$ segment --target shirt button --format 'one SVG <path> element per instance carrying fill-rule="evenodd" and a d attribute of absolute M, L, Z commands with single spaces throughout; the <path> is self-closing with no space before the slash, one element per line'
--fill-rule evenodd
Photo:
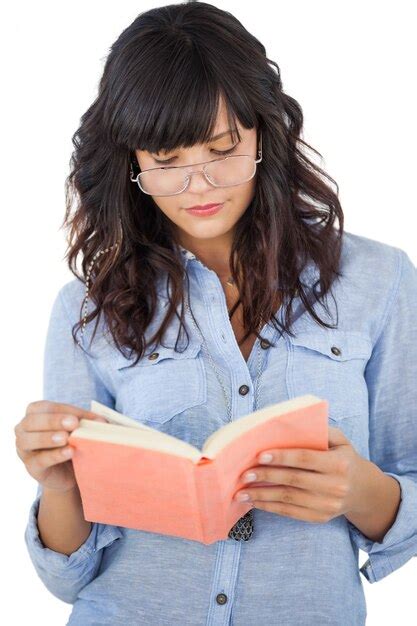
<path fill-rule="evenodd" d="M 155 352 L 153 353 L 147 357 L 149 358 L 147 359 L 153 360 L 157 359 L 159 357 L 159 353 Z"/>
<path fill-rule="evenodd" d="M 239 394 L 242 395 L 246 395 L 249 391 L 249 387 L 246 385 L 241 385 L 239 388 Z"/>
<path fill-rule="evenodd" d="M 271 344 L 270 344 L 268 340 L 264 339 L 262 339 L 260 343 L 260 345 L 262 349 L 266 349 L 269 348 Z"/>
<path fill-rule="evenodd" d="M 218 595 L 217 593 L 216 599 L 217 603 L 222 605 L 226 603 L 228 598 L 227 597 L 224 593 L 219 593 Z"/>
<path fill-rule="evenodd" d="M 332 346 L 331 348 L 331 352 L 336 355 L 339 356 L 341 354 L 341 350 L 337 347 L 336 346 Z"/>

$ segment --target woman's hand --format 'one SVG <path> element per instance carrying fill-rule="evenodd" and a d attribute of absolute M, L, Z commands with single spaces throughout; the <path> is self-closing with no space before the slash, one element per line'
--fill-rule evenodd
<path fill-rule="evenodd" d="M 69 433 L 78 427 L 80 418 L 107 422 L 106 418 L 72 405 L 41 400 L 30 403 L 27 407 L 25 417 L 14 427 L 17 454 L 25 465 L 26 469 L 31 476 L 46 488 L 62 492 L 71 490 L 77 486 L 72 464 L 69 460 L 73 451 L 71 446 L 67 445 Z M 71 423 L 63 423 L 63 419 L 70 420 Z"/>
<path fill-rule="evenodd" d="M 248 472 L 256 472 L 255 482 L 268 482 L 272 485 L 258 487 L 253 483 L 234 494 L 236 500 L 239 494 L 246 493 L 250 495 L 250 500 L 256 508 L 301 520 L 313 522 L 327 522 L 333 518 L 351 511 L 355 511 L 362 495 L 360 489 L 362 471 L 366 460 L 359 455 L 340 429 L 329 426 L 329 450 L 321 451 L 306 449 L 273 449 L 264 451 L 272 454 L 272 459 L 267 466 L 259 455 L 258 459 L 263 465 L 253 467 L 242 475 L 241 481 Z"/>

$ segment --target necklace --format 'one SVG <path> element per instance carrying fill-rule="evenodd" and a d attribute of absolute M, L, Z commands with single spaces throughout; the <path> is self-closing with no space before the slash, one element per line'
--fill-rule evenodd
<path fill-rule="evenodd" d="M 246 541 L 253 535 L 253 510 L 251 509 L 237 521 L 228 534 L 229 537 L 239 541 L 241 540 Z M 202 341 L 202 345 L 206 352 L 212 367 L 221 386 L 226 402 L 228 421 L 231 422 L 231 405 L 223 383 L 213 359 L 208 348 L 206 341 L 196 321 L 189 305 L 189 293 L 187 293 L 187 301 L 185 305 L 194 326 L 201 337 Z M 255 381 L 255 408 L 258 404 L 259 385 L 261 374 L 261 352 L 259 343 L 258 348 L 258 352 L 257 375 Z M 257 329 L 258 335 L 262 326 L 262 317 Z M 233 282 L 229 277 L 227 284 L 233 284 Z"/>

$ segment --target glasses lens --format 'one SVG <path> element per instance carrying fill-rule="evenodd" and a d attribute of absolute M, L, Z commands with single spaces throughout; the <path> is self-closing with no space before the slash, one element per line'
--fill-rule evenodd
<path fill-rule="evenodd" d="M 227 157 L 223 160 L 210 162 L 205 168 L 209 179 L 212 184 L 216 186 L 230 186 L 239 184 L 250 180 L 254 174 L 256 165 L 254 160 L 252 157 L 244 155 L 238 155 Z"/>
<path fill-rule="evenodd" d="M 252 157 L 244 155 L 236 155 L 227 157 L 218 161 L 213 161 L 208 163 L 204 166 L 209 180 L 213 186 L 223 187 L 241 184 L 251 179 L 255 173 L 256 165 Z M 172 195 L 180 192 L 186 187 L 187 179 L 187 173 L 186 169 L 178 168 L 168 168 L 158 168 L 140 173 L 139 178 L 140 185 L 143 191 L 151 195 Z"/>
<path fill-rule="evenodd" d="M 169 195 L 179 193 L 185 186 L 185 175 L 183 170 L 174 168 L 157 168 L 157 169 L 146 171 L 139 174 L 140 186 L 144 192 L 153 195 Z"/>

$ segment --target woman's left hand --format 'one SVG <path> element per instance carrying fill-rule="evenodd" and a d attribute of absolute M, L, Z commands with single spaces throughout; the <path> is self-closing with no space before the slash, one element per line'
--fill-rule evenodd
<path fill-rule="evenodd" d="M 351 511 L 355 511 L 362 498 L 360 487 L 367 460 L 359 455 L 341 430 L 329 426 L 329 449 L 325 451 L 306 449 L 269 449 L 264 451 L 272 454 L 273 458 L 267 465 L 257 457 L 261 465 L 251 468 L 242 477 L 242 481 L 247 473 L 252 472 L 256 473 L 255 483 L 250 483 L 235 494 L 235 500 L 238 494 L 248 493 L 254 507 L 281 515 L 312 522 L 327 522 L 333 518 Z M 270 486 L 256 486 L 256 482 L 269 482 Z"/>

